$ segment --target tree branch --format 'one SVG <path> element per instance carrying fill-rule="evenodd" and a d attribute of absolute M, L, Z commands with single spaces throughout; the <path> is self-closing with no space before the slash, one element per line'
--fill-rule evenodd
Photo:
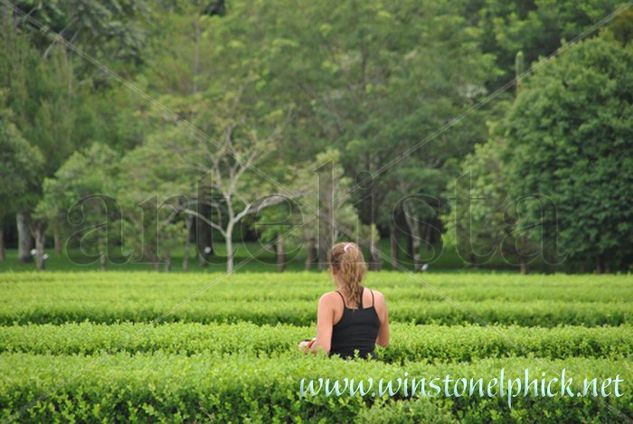
<path fill-rule="evenodd" d="M 194 216 L 201 220 L 220 232 L 222 236 L 227 237 L 226 232 L 224 228 L 212 221 L 208 219 L 207 218 L 196 211 L 188 208 L 183 208 L 182 211 L 187 214 Z"/>

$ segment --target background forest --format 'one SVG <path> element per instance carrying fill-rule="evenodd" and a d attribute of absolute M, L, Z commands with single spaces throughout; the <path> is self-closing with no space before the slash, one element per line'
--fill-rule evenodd
<path fill-rule="evenodd" d="M 484 268 L 578 272 L 631 271 L 633 253 L 633 7 L 615 0 L 558 1 L 548 0 L 331 1 L 157 0 L 0 0 L 0 269 L 153 267 L 159 270 L 317 269 L 325 266 L 328 249 L 336 240 L 356 240 L 365 250 L 371 269 Z"/>

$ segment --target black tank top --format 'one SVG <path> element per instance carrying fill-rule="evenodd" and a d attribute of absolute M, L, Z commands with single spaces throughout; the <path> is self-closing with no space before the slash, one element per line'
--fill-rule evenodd
<path fill-rule="evenodd" d="M 354 350 L 359 350 L 359 357 L 366 358 L 373 354 L 380 326 L 380 321 L 374 306 L 374 296 L 371 290 L 372 300 L 372 306 L 368 308 L 363 308 L 362 297 L 364 291 L 364 287 L 358 303 L 361 306 L 357 309 L 352 309 L 347 307 L 343 295 L 337 291 L 343 300 L 344 308 L 342 317 L 333 327 L 332 337 L 331 342 L 330 355 L 338 354 L 343 358 L 350 358 L 354 356 Z"/>

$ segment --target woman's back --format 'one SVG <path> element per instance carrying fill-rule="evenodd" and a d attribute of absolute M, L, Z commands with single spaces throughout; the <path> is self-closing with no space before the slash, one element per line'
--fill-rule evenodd
<path fill-rule="evenodd" d="M 385 347 L 389 344 L 389 321 L 386 300 L 381 292 L 363 288 L 361 284 L 366 271 L 366 264 L 361 250 L 355 243 L 347 242 L 334 245 L 330 251 L 330 269 L 337 291 L 323 294 L 319 300 L 317 311 L 317 334 L 315 339 L 302 341 L 299 345 L 300 349 L 307 350 L 314 352 L 322 350 L 332 355 L 339 355 L 345 358 L 353 357 L 357 350 L 360 357 L 365 358 L 373 354 L 376 344 Z M 371 305 L 365 309 L 364 305 Z M 347 299 L 344 294 L 348 295 Z"/>
<path fill-rule="evenodd" d="M 349 307 L 343 295 L 340 291 L 336 291 L 340 296 L 343 308 L 340 318 L 333 326 L 330 353 L 331 356 L 337 354 L 344 358 L 349 358 L 353 356 L 356 349 L 360 357 L 365 358 L 373 354 L 377 337 L 380 327 L 380 320 L 377 313 L 374 302 L 375 300 L 373 291 L 369 290 L 371 297 L 371 306 L 366 308 L 363 305 L 363 295 L 365 295 L 364 287 L 356 303 L 356 308 Z"/>

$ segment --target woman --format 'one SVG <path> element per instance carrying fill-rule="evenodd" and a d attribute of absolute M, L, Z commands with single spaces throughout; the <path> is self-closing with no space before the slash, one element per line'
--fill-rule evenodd
<path fill-rule="evenodd" d="M 344 358 L 354 357 L 355 350 L 363 359 L 374 355 L 375 344 L 385 347 L 389 344 L 389 327 L 387 306 L 383 294 L 378 291 L 363 287 L 361 283 L 366 272 L 366 265 L 360 248 L 353 242 L 335 244 L 330 251 L 330 271 L 337 289 L 322 295 L 319 301 L 317 316 L 317 334 L 315 339 L 302 341 L 298 346 L 306 352 L 322 350 L 331 355 L 337 354 Z"/>

